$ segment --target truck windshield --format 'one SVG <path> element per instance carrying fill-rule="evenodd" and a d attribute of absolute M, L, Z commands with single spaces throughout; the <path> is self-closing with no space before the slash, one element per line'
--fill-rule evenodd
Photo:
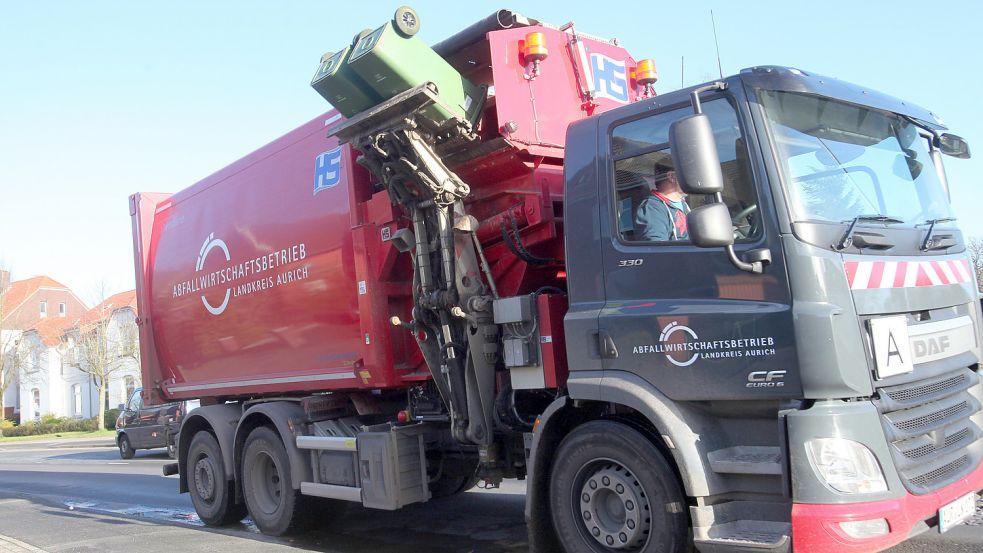
<path fill-rule="evenodd" d="M 761 97 L 784 176 L 793 220 L 800 222 L 848 222 L 859 216 L 883 215 L 902 220 L 905 227 L 923 224 L 927 221 L 952 217 L 950 206 L 929 154 L 929 141 L 920 128 L 902 116 L 807 94 L 771 91 L 761 91 Z"/>

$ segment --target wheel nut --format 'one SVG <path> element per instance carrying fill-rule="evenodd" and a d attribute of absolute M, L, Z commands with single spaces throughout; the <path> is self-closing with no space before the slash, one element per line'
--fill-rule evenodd
<path fill-rule="evenodd" d="M 598 527 L 593 527 L 592 532 L 592 534 L 596 537 L 600 535 L 600 531 Z"/>
<path fill-rule="evenodd" d="M 624 533 L 620 533 L 619 536 L 619 538 L 622 543 L 626 543 L 628 538 L 627 539 L 627 535 Z"/>
<path fill-rule="evenodd" d="M 603 485 L 607 486 L 610 485 L 610 479 L 606 476 L 605 475 L 602 479 L 602 481 Z"/>
<path fill-rule="evenodd" d="M 630 519 L 629 518 L 626 522 L 626 524 L 629 529 L 633 529 L 635 528 L 635 524 L 634 520 Z"/>
<path fill-rule="evenodd" d="M 624 493 L 624 487 L 620 484 L 619 483 L 616 487 L 616 490 L 618 494 L 620 494 Z"/>
<path fill-rule="evenodd" d="M 608 535 L 605 540 L 606 541 L 608 545 L 613 545 L 614 541 L 614 539 L 612 536 Z"/>
<path fill-rule="evenodd" d="M 584 519 L 588 521 L 591 520 L 592 517 L 590 512 L 589 511 L 585 511 L 583 514 Z"/>
<path fill-rule="evenodd" d="M 587 502 L 591 501 L 590 500 L 590 496 L 588 494 L 584 493 L 582 497 L 582 501 Z"/>
<path fill-rule="evenodd" d="M 589 483 L 590 488 L 593 489 L 597 489 L 597 485 L 596 481 L 592 480 Z"/>
<path fill-rule="evenodd" d="M 632 511 L 634 508 L 634 503 L 630 500 L 628 500 L 625 504 L 625 506 L 628 511 Z"/>

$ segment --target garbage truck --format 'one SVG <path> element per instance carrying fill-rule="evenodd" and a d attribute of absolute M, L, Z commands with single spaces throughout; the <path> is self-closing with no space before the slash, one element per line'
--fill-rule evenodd
<path fill-rule="evenodd" d="M 390 22 L 335 42 L 318 65 L 311 84 L 333 109 L 182 191 L 131 196 L 143 384 L 146 403 L 199 399 L 201 407 L 186 415 L 178 435 L 177 463 L 167 466 L 206 524 L 221 525 L 250 517 L 264 534 L 283 535 L 313 521 L 311 501 L 393 510 L 511 479 L 525 480 L 530 551 L 879 551 L 924 531 L 944 532 L 972 516 L 983 479 L 980 305 L 963 235 L 953 217 L 942 156 L 969 157 L 969 146 L 929 110 L 870 89 L 791 67 L 759 66 L 697 86 L 656 95 L 655 61 L 635 58 L 617 42 L 502 10 L 429 47 L 417 35 L 422 19 L 410 8 L 400 8 Z"/>

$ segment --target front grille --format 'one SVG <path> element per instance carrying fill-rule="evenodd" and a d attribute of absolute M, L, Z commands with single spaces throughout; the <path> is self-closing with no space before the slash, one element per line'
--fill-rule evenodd
<path fill-rule="evenodd" d="M 970 466 L 971 460 L 969 455 L 963 455 L 955 460 L 935 469 L 910 479 L 912 484 L 919 487 L 928 488 L 939 482 L 946 483 L 953 481 L 964 474 Z"/>
<path fill-rule="evenodd" d="M 898 403 L 914 403 L 919 402 L 924 399 L 926 400 L 938 395 L 947 395 L 948 392 L 957 388 L 963 388 L 965 383 L 970 382 L 968 377 L 965 373 L 961 373 L 954 376 L 941 380 L 920 385 L 910 388 L 894 389 L 889 391 L 885 391 L 886 395 Z"/>
<path fill-rule="evenodd" d="M 983 408 L 980 403 L 968 390 L 980 381 L 978 375 L 967 367 L 958 371 L 930 379 L 878 389 L 879 398 L 876 402 L 896 466 L 907 489 L 916 494 L 928 493 L 943 487 L 966 475 L 979 463 L 983 432 L 971 418 Z"/>
<path fill-rule="evenodd" d="M 922 430 L 937 426 L 948 419 L 966 414 L 968 417 L 969 405 L 965 400 L 956 404 L 925 415 L 895 422 L 895 426 L 900 429 L 906 431 L 911 431 Z"/>

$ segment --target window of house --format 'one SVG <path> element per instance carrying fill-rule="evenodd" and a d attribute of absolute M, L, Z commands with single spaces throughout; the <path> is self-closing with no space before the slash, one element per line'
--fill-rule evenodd
<path fill-rule="evenodd" d="M 46 317 L 47 313 L 47 302 L 45 301 L 41 301 L 40 304 L 40 317 Z"/>
<path fill-rule="evenodd" d="M 60 302 L 58 311 L 59 312 L 59 316 L 64 317 L 66 316 L 66 305 L 64 302 Z"/>
<path fill-rule="evenodd" d="M 75 416 L 80 417 L 82 414 L 82 389 L 80 384 L 76 384 L 72 386 L 73 394 L 73 412 Z"/>
<path fill-rule="evenodd" d="M 701 195 L 684 196 L 677 186 L 669 141 L 669 128 L 672 123 L 693 113 L 689 105 L 678 109 L 628 122 L 614 128 L 611 137 L 615 189 L 617 224 L 621 239 L 630 242 L 664 242 L 689 243 L 686 215 L 690 209 L 713 201 L 713 197 Z M 723 200 L 730 210 L 736 240 L 752 238 L 760 232 L 760 217 L 748 157 L 748 150 L 733 105 L 724 97 L 703 103 L 703 110 L 710 119 L 720 160 L 724 183 Z"/>
<path fill-rule="evenodd" d="M 41 414 L 41 410 L 40 391 L 37 387 L 32 390 L 32 402 L 34 414 L 33 419 L 40 419 Z"/>

